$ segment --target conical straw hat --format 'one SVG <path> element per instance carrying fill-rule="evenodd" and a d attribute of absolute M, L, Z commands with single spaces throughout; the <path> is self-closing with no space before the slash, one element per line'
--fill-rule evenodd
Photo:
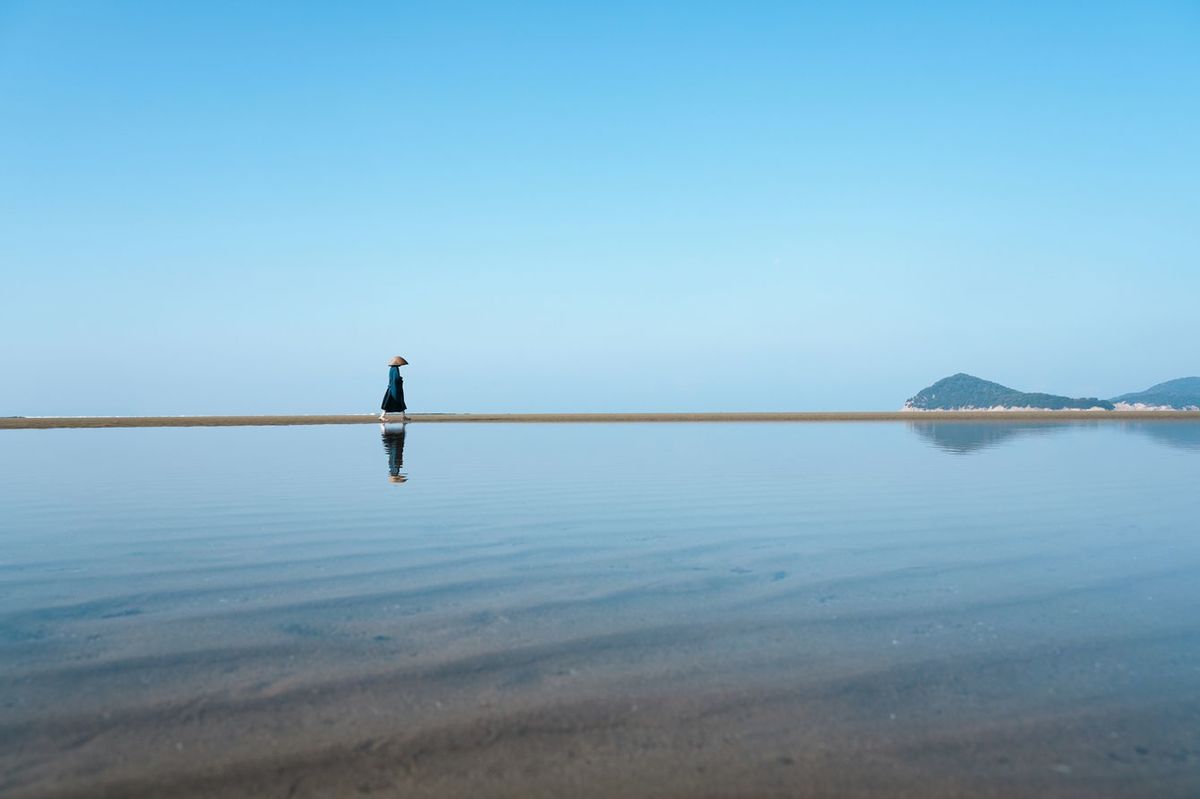
<path fill-rule="evenodd" d="M 391 366 L 402 366 L 408 364 L 407 360 L 400 356 L 396 356 L 391 359 L 388 365 Z"/>

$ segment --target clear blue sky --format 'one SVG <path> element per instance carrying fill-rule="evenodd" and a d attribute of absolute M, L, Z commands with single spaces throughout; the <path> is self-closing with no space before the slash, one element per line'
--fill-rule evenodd
<path fill-rule="evenodd" d="M 1107 396 L 1200 371 L 1196 347 L 1200 264 L 1200 2 L 817 3 L 474 3 L 0 2 L 0 415 L 370 411 L 379 405 L 390 355 L 405 354 L 412 411 L 891 409 L 934 379 L 962 370 L 1028 390 Z"/>

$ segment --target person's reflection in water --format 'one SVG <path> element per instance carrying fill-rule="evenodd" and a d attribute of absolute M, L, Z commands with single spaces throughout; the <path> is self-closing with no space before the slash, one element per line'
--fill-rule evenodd
<path fill-rule="evenodd" d="M 403 483 L 407 481 L 407 475 L 402 473 L 403 465 L 403 454 L 405 439 L 405 425 L 400 425 L 397 429 L 395 426 L 381 425 L 383 445 L 388 454 L 389 481 L 393 483 Z"/>

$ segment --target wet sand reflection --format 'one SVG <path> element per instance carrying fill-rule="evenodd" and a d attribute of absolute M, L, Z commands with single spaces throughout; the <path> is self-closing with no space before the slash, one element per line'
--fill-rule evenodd
<path fill-rule="evenodd" d="M 1122 431 L 1147 436 L 1159 444 L 1185 451 L 1200 452 L 1200 423 L 1165 419 L 1159 422 L 1154 420 L 1121 422 L 1115 425 L 1111 422 L 1040 422 L 1016 423 L 1004 421 L 990 422 L 955 422 L 951 421 L 923 422 L 918 421 L 908 422 L 907 426 L 931 446 L 944 452 L 966 454 L 995 448 L 1021 438 L 1049 436 L 1073 429 L 1115 426 Z"/>

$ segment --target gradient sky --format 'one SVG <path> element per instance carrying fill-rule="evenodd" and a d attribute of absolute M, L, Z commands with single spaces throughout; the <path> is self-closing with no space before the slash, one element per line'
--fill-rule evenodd
<path fill-rule="evenodd" d="M 411 411 L 528 411 L 892 409 L 939 377 L 963 370 L 1022 389 L 1106 397 L 1197 372 L 1200 278 L 1200 2 L 810 3 L 472 3 L 0 2 L 0 415 L 363 412 L 378 408 L 390 355 L 405 354 Z"/>

